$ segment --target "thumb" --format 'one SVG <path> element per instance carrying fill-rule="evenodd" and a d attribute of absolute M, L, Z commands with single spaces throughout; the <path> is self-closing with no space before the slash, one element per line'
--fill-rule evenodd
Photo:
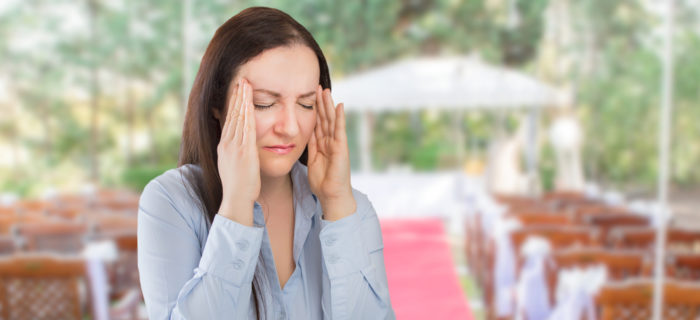
<path fill-rule="evenodd" d="M 308 148 L 308 162 L 311 163 L 315 159 L 317 152 L 317 142 L 315 132 L 312 134 L 307 146 Z"/>

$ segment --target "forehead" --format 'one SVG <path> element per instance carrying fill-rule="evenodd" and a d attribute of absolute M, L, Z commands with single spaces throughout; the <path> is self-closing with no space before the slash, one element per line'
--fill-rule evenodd
<path fill-rule="evenodd" d="M 315 90 L 319 82 L 319 78 L 320 71 L 317 57 L 311 49 L 303 45 L 295 45 L 289 46 L 279 47 L 267 50 L 249 61 L 242 66 L 236 78 L 244 77 L 251 83 L 254 89 L 266 89 L 280 93 L 284 97 L 292 96 L 294 97 Z"/>

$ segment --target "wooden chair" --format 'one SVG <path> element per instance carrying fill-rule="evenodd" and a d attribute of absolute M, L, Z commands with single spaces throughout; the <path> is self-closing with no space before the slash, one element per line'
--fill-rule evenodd
<path fill-rule="evenodd" d="M 650 225 L 650 221 L 648 217 L 633 214 L 623 213 L 611 213 L 607 214 L 602 214 L 585 216 L 584 221 L 585 224 L 599 228 L 600 232 L 600 239 L 607 239 L 610 231 L 615 228 L 624 227 L 647 227 Z"/>
<path fill-rule="evenodd" d="M 0 205 L 0 216 L 5 215 L 13 215 L 17 213 L 18 209 L 14 206 L 6 206 Z"/>
<path fill-rule="evenodd" d="M 88 219 L 90 223 L 94 226 L 96 233 L 116 234 L 123 233 L 127 233 L 125 234 L 136 232 L 137 228 L 137 216 L 109 213 L 100 213 L 98 214 L 90 215 Z"/>
<path fill-rule="evenodd" d="M 136 287 L 140 293 L 140 285 L 137 258 L 137 237 L 136 230 L 131 230 L 131 232 L 118 232 L 109 234 L 103 233 L 99 233 L 96 240 L 109 240 L 114 241 L 118 251 L 118 257 L 115 262 L 106 265 L 110 286 L 110 298 L 117 301 Z"/>
<path fill-rule="evenodd" d="M 572 206 L 594 202 L 594 200 L 588 199 L 585 196 L 582 192 L 574 191 L 560 191 L 555 191 L 549 192 L 543 195 L 542 199 L 553 207 L 560 210 Z"/>
<path fill-rule="evenodd" d="M 544 212 L 551 211 L 552 207 L 546 202 L 539 198 L 531 197 L 508 195 L 495 195 L 496 200 L 501 204 L 507 206 L 509 211 L 514 212 Z"/>
<path fill-rule="evenodd" d="M 17 208 L 18 213 L 28 213 L 32 212 L 37 213 L 45 213 L 52 205 L 51 201 L 36 199 L 24 199 L 26 200 L 21 200 L 15 203 L 15 208 Z"/>
<path fill-rule="evenodd" d="M 575 249 L 556 251 L 552 256 L 552 260 L 558 269 L 564 268 L 592 266 L 600 264 L 605 265 L 608 271 L 608 278 L 612 280 L 622 280 L 634 277 L 651 276 L 651 257 L 644 252 L 627 250 L 608 250 L 600 248 L 583 248 L 581 249 Z"/>
<path fill-rule="evenodd" d="M 86 306 L 81 300 L 80 287 L 85 285 L 83 281 L 85 270 L 85 264 L 82 260 L 74 259 L 63 259 L 47 256 L 12 256 L 5 259 L 0 259 L 0 313 L 3 320 L 16 319 L 81 319 L 83 314 L 87 314 Z"/>
<path fill-rule="evenodd" d="M 65 222 L 52 221 L 48 222 L 29 223 L 17 226 L 16 231 L 16 236 L 22 240 L 22 248 L 26 251 L 46 251 L 58 253 L 79 253 L 83 248 L 88 236 L 88 227 L 86 223 Z"/>
<path fill-rule="evenodd" d="M 516 255 L 516 270 L 519 275 L 525 262 L 524 257 L 520 255 L 520 250 L 522 246 L 529 237 L 540 237 L 546 239 L 550 244 L 552 250 L 560 250 L 569 248 L 590 247 L 596 247 L 599 243 L 597 236 L 597 230 L 586 227 L 572 226 L 565 227 L 557 226 L 533 226 L 516 230 L 511 233 L 511 239 Z"/>
<path fill-rule="evenodd" d="M 671 254 L 666 261 L 666 272 L 668 276 L 677 280 L 696 281 L 700 281 L 700 254 Z"/>
<path fill-rule="evenodd" d="M 652 315 L 653 285 L 652 280 L 629 282 L 617 284 L 610 284 L 603 287 L 595 300 L 600 310 L 600 320 L 617 320 L 650 319 Z M 664 297 L 662 318 L 667 320 L 684 319 L 697 319 L 700 315 L 700 287 L 696 284 L 691 284 L 667 281 L 664 287 Z"/>
<path fill-rule="evenodd" d="M 481 230 L 480 214 L 474 214 L 466 216 L 465 220 L 465 255 L 470 271 L 477 276 L 477 281 L 479 281 L 478 276 L 478 266 L 480 250 Z"/>
<path fill-rule="evenodd" d="M 56 197 L 55 201 L 58 205 L 69 206 L 75 207 L 76 206 L 88 208 L 91 207 L 93 201 L 92 197 L 86 195 L 78 194 L 61 194 Z"/>
<path fill-rule="evenodd" d="M 629 248 L 650 249 L 654 247 L 656 239 L 656 229 L 651 227 L 620 227 L 613 230 L 609 233 L 608 243 L 612 246 L 619 248 Z M 689 253 L 697 252 L 700 247 L 700 230 L 692 230 L 676 228 L 671 228 L 667 230 L 667 238 L 666 242 L 667 246 L 671 251 Z"/>
<path fill-rule="evenodd" d="M 491 305 L 493 290 L 493 284 L 494 250 L 494 244 L 492 239 L 487 236 L 482 228 L 482 218 L 481 214 L 476 214 L 467 219 L 468 237 L 466 247 L 468 262 L 470 270 L 475 276 L 476 281 L 481 290 L 485 305 Z"/>
<path fill-rule="evenodd" d="M 118 190 L 104 189 L 99 191 L 98 190 L 95 206 L 98 208 L 104 208 L 113 211 L 128 212 L 136 214 L 138 210 L 139 195 L 129 191 L 123 190 Z"/>
<path fill-rule="evenodd" d="M 56 205 L 52 207 L 47 210 L 47 215 L 67 220 L 76 220 L 80 218 L 85 213 L 88 208 L 83 206 L 79 204 L 59 204 L 61 205 Z"/>
<path fill-rule="evenodd" d="M 596 229 L 584 226 L 532 226 L 514 230 L 511 234 L 513 247 L 518 251 L 528 237 L 534 236 L 538 236 L 546 239 L 550 242 L 552 249 L 556 250 L 574 246 L 589 247 L 594 247 L 599 245 L 598 231 Z"/>
<path fill-rule="evenodd" d="M 549 225 L 554 226 L 561 226 L 572 225 L 573 223 L 569 216 L 563 213 L 541 212 L 523 212 L 521 213 L 514 213 L 508 214 L 508 216 L 516 219 L 524 226 L 536 226 L 534 225 L 543 226 Z"/>
<path fill-rule="evenodd" d="M 41 319 L 85 319 L 95 315 L 92 306 L 87 277 L 85 260 L 78 258 L 61 257 L 49 255 L 17 255 L 0 259 L 0 319 L 4 320 Z M 121 300 L 114 303 L 109 309 L 109 318 L 114 319 L 135 319 L 140 298 L 140 293 L 133 291 Z"/>
<path fill-rule="evenodd" d="M 579 191 L 569 190 L 559 190 L 555 191 L 546 192 L 543 196 L 544 201 L 556 200 L 575 200 L 585 199 L 585 194 Z"/>
<path fill-rule="evenodd" d="M 601 248 L 577 248 L 554 251 L 550 257 L 551 264 L 548 264 L 546 270 L 551 302 L 554 306 L 556 289 L 558 285 L 559 270 L 576 267 L 583 268 L 599 265 L 603 265 L 607 269 L 608 275 L 608 279 L 615 281 L 619 281 L 631 278 L 637 278 L 650 275 L 652 268 L 649 257 L 642 252 L 626 250 L 622 251 L 618 250 L 608 250 Z"/>
<path fill-rule="evenodd" d="M 11 236 L 5 235 L 0 235 L 0 256 L 3 256 L 11 254 L 15 252 L 16 250 L 16 243 L 15 239 Z"/>
<path fill-rule="evenodd" d="M 14 226 L 28 223 L 32 223 L 44 221 L 48 218 L 44 214 L 36 213 L 24 213 L 22 214 L 16 214 L 0 215 L 0 235 L 9 235 L 11 232 Z"/>
<path fill-rule="evenodd" d="M 594 202 L 592 203 L 585 203 L 577 205 L 570 207 L 570 211 L 571 211 L 575 220 L 581 222 L 586 223 L 586 219 L 592 216 L 604 215 L 625 214 L 632 214 L 630 211 L 623 207 L 616 206 L 612 206 L 602 203 Z"/>
<path fill-rule="evenodd" d="M 501 194 L 493 194 L 494 198 L 500 203 L 510 206 L 528 206 L 541 204 L 541 199 L 533 197 L 515 195 Z"/>

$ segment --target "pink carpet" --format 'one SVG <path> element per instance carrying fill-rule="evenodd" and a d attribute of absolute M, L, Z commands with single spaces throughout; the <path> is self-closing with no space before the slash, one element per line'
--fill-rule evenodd
<path fill-rule="evenodd" d="M 444 319 L 473 319 L 472 313 L 460 285 L 442 221 L 438 219 L 382 219 L 381 224 L 384 243 L 384 255 L 392 304 L 398 320 L 413 319 L 427 319 L 431 320 Z"/>

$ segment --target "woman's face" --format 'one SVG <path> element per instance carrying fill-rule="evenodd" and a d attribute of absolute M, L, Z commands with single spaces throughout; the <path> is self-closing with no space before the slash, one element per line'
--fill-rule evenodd
<path fill-rule="evenodd" d="M 292 45 L 267 50 L 241 66 L 233 82 L 234 84 L 242 77 L 248 80 L 253 90 L 253 102 L 255 106 L 256 135 L 261 175 L 267 177 L 279 177 L 289 173 L 293 165 L 301 155 L 310 138 L 316 123 L 316 115 L 315 104 L 320 72 L 317 57 L 311 49 L 303 45 Z M 278 149 L 273 146 L 291 146 L 291 149 Z"/>

